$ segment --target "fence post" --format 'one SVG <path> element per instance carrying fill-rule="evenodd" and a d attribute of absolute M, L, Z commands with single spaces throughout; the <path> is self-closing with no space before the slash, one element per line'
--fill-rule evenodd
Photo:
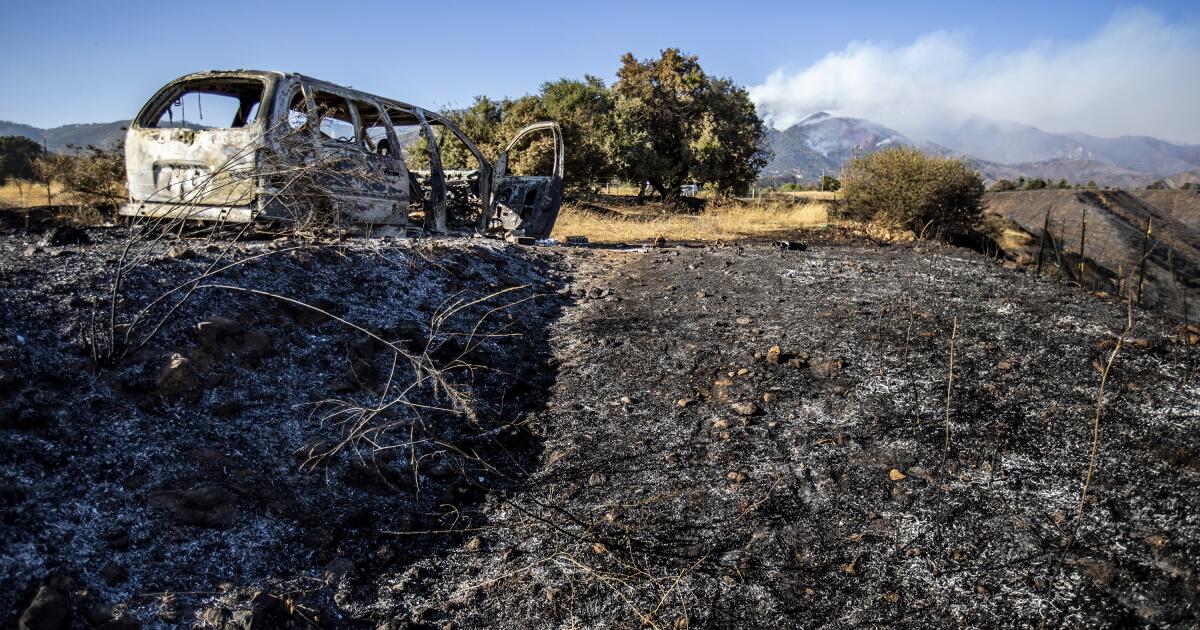
<path fill-rule="evenodd" d="M 1085 280 L 1085 249 L 1086 227 L 1086 222 L 1087 208 L 1083 207 L 1081 214 L 1081 230 L 1080 251 L 1079 276 L 1080 286 L 1084 288 Z"/>
<path fill-rule="evenodd" d="M 1141 305 L 1142 299 L 1142 292 L 1146 266 L 1149 250 L 1149 243 L 1152 233 L 1152 218 L 1148 216 L 1143 241 L 1142 256 L 1139 265 L 1139 275 L 1136 293 L 1137 302 Z"/>
<path fill-rule="evenodd" d="M 1046 242 L 1047 238 L 1049 238 L 1050 216 L 1050 210 L 1047 208 L 1045 215 L 1042 233 L 1041 236 L 1037 258 L 1036 269 L 1036 273 L 1039 277 L 1042 271 L 1043 259 Z"/>

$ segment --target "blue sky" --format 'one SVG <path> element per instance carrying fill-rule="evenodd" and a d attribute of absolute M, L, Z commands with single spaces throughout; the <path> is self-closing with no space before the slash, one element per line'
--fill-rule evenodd
<path fill-rule="evenodd" d="M 1117 2 L 866 2 L 849 5 L 835 2 L 608 2 L 604 4 L 508 2 L 286 2 L 31 2 L 7 0 L 0 17 L 0 118 L 42 126 L 129 118 L 155 89 L 176 76 L 203 69 L 238 67 L 295 71 L 431 107 L 464 105 L 475 95 L 518 96 L 535 90 L 544 80 L 595 74 L 611 82 L 621 54 L 628 50 L 643 58 L 671 45 L 699 55 L 706 70 L 750 86 L 763 84 L 772 73 L 800 72 L 856 41 L 903 47 L 933 33 L 949 33 L 973 55 L 983 58 L 1037 46 L 1059 46 L 1089 39 L 1130 5 Z M 1197 23 L 1200 2 L 1143 2 L 1145 10 L 1167 24 Z"/>

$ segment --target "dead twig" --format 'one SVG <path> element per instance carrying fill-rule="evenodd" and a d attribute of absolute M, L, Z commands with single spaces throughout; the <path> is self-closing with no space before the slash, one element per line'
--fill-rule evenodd
<path fill-rule="evenodd" d="M 1103 407 L 1105 387 L 1113 365 L 1126 337 L 1130 332 L 1134 324 L 1132 305 L 1132 297 L 1127 302 L 1127 319 L 1125 328 L 1121 333 L 1102 371 L 1096 398 L 1096 404 L 1093 422 L 1093 432 L 1089 464 L 1082 488 L 1080 501 L 1076 516 L 1076 524 L 1082 518 L 1085 508 L 1089 489 L 1093 476 L 1097 459 L 1100 434 L 1100 423 Z"/>
<path fill-rule="evenodd" d="M 949 345 L 950 349 L 945 413 L 944 436 L 944 444 L 942 461 L 939 465 L 939 469 L 945 466 L 950 451 L 951 431 L 950 420 L 951 416 L 952 398 L 954 374 L 955 347 L 957 332 L 957 317 L 954 316 L 952 326 L 952 333 Z"/>

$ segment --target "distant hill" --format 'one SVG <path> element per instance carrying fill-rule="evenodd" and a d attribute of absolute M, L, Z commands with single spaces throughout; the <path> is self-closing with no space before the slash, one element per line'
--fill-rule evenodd
<path fill-rule="evenodd" d="M 987 211 L 1009 219 L 1034 236 L 1041 238 L 1043 226 L 1048 217 L 1056 244 L 1047 254 L 1056 258 L 1060 254 L 1069 261 L 1078 261 L 1081 239 L 1086 235 L 1085 257 L 1100 273 L 1088 279 L 1088 283 L 1115 294 L 1116 279 L 1138 268 L 1141 260 L 1146 257 L 1144 302 L 1172 313 L 1182 313 L 1185 301 L 1192 321 L 1200 316 L 1200 231 L 1196 230 L 1200 211 L 1200 195 L 1189 191 L 1038 190 L 987 193 L 984 200 Z M 1145 227 L 1148 221 L 1152 224 L 1155 246 L 1145 255 L 1143 248 Z M 1082 228 L 1086 216 L 1086 231 Z"/>
<path fill-rule="evenodd" d="M 847 161 L 857 153 L 869 153 L 891 146 L 921 146 L 894 130 L 863 119 L 833 116 L 821 111 L 782 131 L 771 129 L 768 138 L 774 157 L 763 171 L 764 175 L 791 176 L 804 180 L 815 180 L 823 174 L 837 175 Z M 931 147 L 937 152 L 941 147 Z"/>
<path fill-rule="evenodd" d="M 96 123 L 74 124 L 45 129 L 8 121 L 0 121 L 0 136 L 20 136 L 29 138 L 41 143 L 45 143 L 50 151 L 60 152 L 66 150 L 67 145 L 83 146 L 92 145 L 105 148 L 123 140 L 129 121 L 116 121 L 108 123 Z"/>
<path fill-rule="evenodd" d="M 946 147 L 953 151 L 991 162 L 1002 164 L 1011 164 L 1037 162 L 1048 160 L 1089 160 L 1095 157 L 1087 148 L 1077 141 L 1067 136 L 1045 132 L 1032 126 L 1016 123 L 975 118 L 962 121 L 949 121 L 926 132 L 927 140 Z"/>
<path fill-rule="evenodd" d="M 1097 159 L 1113 165 L 1133 170 L 1162 175 L 1167 175 L 1200 168 L 1200 145 L 1178 145 L 1146 136 L 1124 136 L 1116 138 L 1100 138 L 1080 133 L 1066 134 L 1078 141 L 1090 151 Z"/>
<path fill-rule="evenodd" d="M 977 170 L 988 185 L 1003 178 L 1014 181 L 1021 177 L 1028 179 L 1039 178 L 1052 182 L 1066 180 L 1070 183 L 1078 184 L 1094 181 L 1098 186 L 1123 188 L 1139 188 L 1147 186 L 1159 179 L 1156 175 L 1123 168 L 1088 159 L 1056 159 L 1007 165 L 967 158 L 967 163 Z"/>
<path fill-rule="evenodd" d="M 975 118 L 962 121 L 948 121 L 919 140 L 868 120 L 834 116 L 821 111 L 784 130 L 770 130 L 768 140 L 775 157 L 763 170 L 762 176 L 773 179 L 794 178 L 811 183 L 824 174 L 837 174 L 854 154 L 871 152 L 898 145 L 912 146 L 936 155 L 962 157 L 979 172 L 988 183 L 1001 179 L 1034 178 L 1075 183 L 1095 182 L 1101 187 L 1141 188 L 1162 179 L 1169 189 L 1200 179 L 1200 145 L 1181 145 L 1143 136 L 1100 138 L 1084 134 L 1062 134 L 1046 132 L 1028 125 Z"/>

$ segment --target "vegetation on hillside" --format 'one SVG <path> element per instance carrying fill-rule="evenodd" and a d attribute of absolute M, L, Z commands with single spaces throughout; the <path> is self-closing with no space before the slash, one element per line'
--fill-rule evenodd
<path fill-rule="evenodd" d="M 1022 176 L 1015 180 L 1001 179 L 995 182 L 989 189 L 993 192 L 1000 192 L 1026 190 L 1059 189 L 1097 189 L 1098 187 L 1094 180 L 1089 180 L 1086 184 L 1070 183 L 1065 179 L 1061 179 L 1057 182 L 1046 180 L 1040 177 L 1026 178 Z"/>

